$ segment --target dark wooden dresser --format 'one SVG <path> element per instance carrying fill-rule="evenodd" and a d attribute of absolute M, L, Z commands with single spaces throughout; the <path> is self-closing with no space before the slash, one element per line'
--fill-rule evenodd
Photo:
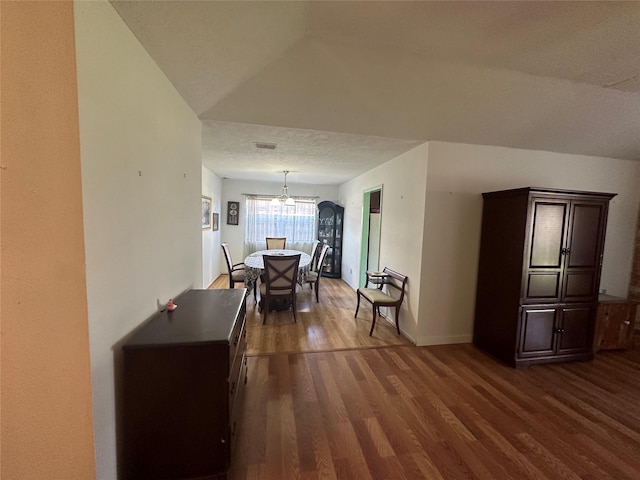
<path fill-rule="evenodd" d="M 637 303 L 629 299 L 603 294 L 599 294 L 593 347 L 594 353 L 600 350 L 626 349 L 633 348 L 634 342 L 634 332 Z"/>
<path fill-rule="evenodd" d="M 190 290 L 174 300 L 178 307 L 175 311 L 158 313 L 123 345 L 124 364 L 122 476 L 127 479 L 213 479 L 224 478 L 229 465 L 232 443 L 239 415 L 243 389 L 246 382 L 246 368 L 245 289 Z"/>

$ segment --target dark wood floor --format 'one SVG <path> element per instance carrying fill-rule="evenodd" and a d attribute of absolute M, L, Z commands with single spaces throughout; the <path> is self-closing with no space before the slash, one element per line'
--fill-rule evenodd
<path fill-rule="evenodd" d="M 640 349 L 598 353 L 594 361 L 535 366 L 525 370 L 515 370 L 498 362 L 470 344 L 427 347 L 416 347 L 405 343 L 398 345 L 361 345 L 333 350 L 326 343 L 320 351 L 303 351 L 309 345 L 301 340 L 296 343 L 305 348 L 295 351 L 288 346 L 286 353 L 260 351 L 256 343 L 248 362 L 249 378 L 245 392 L 244 413 L 234 446 L 231 479 L 447 479 L 588 479 L 597 480 L 640 479 Z M 354 321 L 355 293 L 342 281 L 329 281 L 325 285 L 335 285 L 334 298 L 346 311 L 352 302 L 351 322 L 368 331 L 369 308 Z M 312 307 L 318 320 L 332 316 L 332 303 L 321 298 L 321 304 Z M 250 331 L 255 327 L 256 319 L 248 318 Z M 380 326 L 393 332 L 392 326 L 382 322 Z M 258 314 L 249 307 L 248 317 Z M 279 326 L 286 326 L 284 315 Z"/>

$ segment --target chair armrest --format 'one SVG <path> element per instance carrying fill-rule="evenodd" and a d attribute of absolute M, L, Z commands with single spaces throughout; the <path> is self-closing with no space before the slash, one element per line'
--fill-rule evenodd
<path fill-rule="evenodd" d="M 384 272 L 372 271 L 366 271 L 366 276 L 365 289 L 370 282 L 373 285 L 377 285 L 380 290 L 383 284 L 388 283 L 389 274 Z"/>

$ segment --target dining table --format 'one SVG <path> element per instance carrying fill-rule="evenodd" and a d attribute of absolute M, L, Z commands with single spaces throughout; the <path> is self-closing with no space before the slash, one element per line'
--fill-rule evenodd
<path fill-rule="evenodd" d="M 249 292 L 254 288 L 257 280 L 264 270 L 264 255 L 285 256 L 297 255 L 300 254 L 300 260 L 298 268 L 298 283 L 302 285 L 306 280 L 311 264 L 311 256 L 305 252 L 297 250 L 285 249 L 272 249 L 270 250 L 263 250 L 257 251 L 249 255 L 244 259 L 245 269 L 245 286 Z"/>

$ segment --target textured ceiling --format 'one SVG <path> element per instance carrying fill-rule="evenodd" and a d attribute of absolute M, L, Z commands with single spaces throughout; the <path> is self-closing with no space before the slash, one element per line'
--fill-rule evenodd
<path fill-rule="evenodd" d="M 433 140 L 500 146 L 640 160 L 640 2 L 388 2 L 264 1 L 252 2 L 200 1 L 113 1 L 114 7 L 203 123 L 203 163 L 221 177 L 281 181 L 283 170 L 290 170 L 289 183 L 339 184 L 423 142 Z M 276 150 L 256 150 L 254 142 L 277 143 Z"/>

